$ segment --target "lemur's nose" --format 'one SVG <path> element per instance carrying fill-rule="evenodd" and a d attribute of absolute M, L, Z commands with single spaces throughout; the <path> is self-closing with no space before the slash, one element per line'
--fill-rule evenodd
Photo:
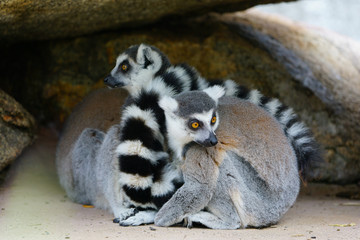
<path fill-rule="evenodd" d="M 124 86 L 124 83 L 120 81 L 115 78 L 110 74 L 109 76 L 108 74 L 108 76 L 104 78 L 104 82 L 107 86 L 111 88 L 115 88 Z"/>
<path fill-rule="evenodd" d="M 213 147 L 214 146 L 218 143 L 218 141 L 215 135 L 212 135 L 210 138 L 210 143 Z"/>
<path fill-rule="evenodd" d="M 106 76 L 104 79 L 104 83 L 108 83 L 111 82 L 111 81 L 113 77 L 110 75 Z"/>

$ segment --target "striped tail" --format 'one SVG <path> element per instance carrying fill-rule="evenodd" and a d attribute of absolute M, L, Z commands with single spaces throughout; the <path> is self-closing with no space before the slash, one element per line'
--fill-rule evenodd
<path fill-rule="evenodd" d="M 182 183 L 180 173 L 169 166 L 169 154 L 165 151 L 163 133 L 165 125 L 165 117 L 163 111 L 158 105 L 159 94 L 152 91 L 143 91 L 126 106 L 122 113 L 120 144 L 118 146 L 116 150 L 118 156 L 120 173 L 121 172 L 119 181 L 126 196 L 130 207 L 135 207 L 139 209 L 157 209 L 165 203 Z"/>

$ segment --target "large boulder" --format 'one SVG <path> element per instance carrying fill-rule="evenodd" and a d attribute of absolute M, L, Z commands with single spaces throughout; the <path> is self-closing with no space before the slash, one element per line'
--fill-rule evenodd
<path fill-rule="evenodd" d="M 17 102 L 15 100 L 0 89 L 0 157 L 0 171 L 10 164 L 16 157 L 20 155 L 24 148 L 30 144 L 34 140 L 35 121 L 33 117 Z"/>
<path fill-rule="evenodd" d="M 325 32 L 321 34 L 315 29 L 284 21 L 277 22 L 268 16 L 257 14 L 252 15 L 248 12 L 241 15 L 224 16 L 212 15 L 175 23 L 171 22 L 120 32 L 105 33 L 72 39 L 13 45 L 3 51 L 3 56 L 0 60 L 0 70 L 4 76 L 0 85 L 14 96 L 42 122 L 54 121 L 61 122 L 71 111 L 74 105 L 92 90 L 103 86 L 102 81 L 114 66 L 117 55 L 131 45 L 143 42 L 154 45 L 167 54 L 173 63 L 186 62 L 195 67 L 207 78 L 230 78 L 250 88 L 257 88 L 266 95 L 277 98 L 294 109 L 305 123 L 312 129 L 324 152 L 325 162 L 319 164 L 312 169 L 311 176 L 318 181 L 344 183 L 357 182 L 360 178 L 360 134 L 357 111 L 358 95 L 357 89 L 359 77 L 355 71 L 348 71 L 359 56 L 348 49 L 357 48 L 357 43 L 350 41 L 343 42 L 344 38 Z M 290 39 L 296 34 L 300 40 L 284 41 L 285 36 Z M 342 54 L 337 53 L 335 49 L 342 49 Z M 341 94 L 342 82 L 345 92 Z M 283 34 L 276 35 L 280 30 Z"/>
<path fill-rule="evenodd" d="M 149 24 L 165 17 L 171 17 L 200 14 L 210 11 L 225 12 L 242 10 L 258 4 L 280 2 L 285 0 L 260 0 L 256 1 L 240 0 L 192 0 L 188 1 L 178 0 L 167 1 L 159 0 L 143 0 L 139 1 L 123 0 L 91 0 L 93 1 L 65 0 L 61 1 L 55 0 L 35 0 L 31 1 L 21 0 L 5 0 L 0 2 L 0 39 L 13 41 L 16 40 L 38 40 L 78 36 L 105 30 L 121 28 L 129 29 L 131 27 Z"/>

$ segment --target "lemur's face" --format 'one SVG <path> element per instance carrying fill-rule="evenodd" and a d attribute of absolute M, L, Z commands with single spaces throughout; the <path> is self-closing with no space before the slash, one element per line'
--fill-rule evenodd
<path fill-rule="evenodd" d="M 128 49 L 117 57 L 116 64 L 109 75 L 104 79 L 105 84 L 111 88 L 123 87 L 129 91 L 129 92 L 133 92 L 142 88 L 146 87 L 151 81 L 164 63 L 160 55 L 162 53 L 153 49 L 149 46 L 142 44 L 138 46 L 133 46 Z"/>
<path fill-rule="evenodd" d="M 165 111 L 167 127 L 167 130 L 170 136 L 168 141 L 174 144 L 172 145 L 181 148 L 189 143 L 194 142 L 204 147 L 211 147 L 216 145 L 218 141 L 215 132 L 219 122 L 218 119 L 218 115 L 216 109 L 210 109 L 209 111 L 205 111 L 201 113 L 195 113 L 188 116 L 182 116 L 178 114 L 178 110 L 171 112 Z"/>
<path fill-rule="evenodd" d="M 187 133 L 192 141 L 196 142 L 204 147 L 208 147 L 215 146 L 218 142 L 215 132 L 218 125 L 218 115 L 215 108 L 203 113 L 198 113 L 188 116 L 184 121 L 184 129 Z"/>
<path fill-rule="evenodd" d="M 216 86 L 200 91 L 193 91 L 181 93 L 174 98 L 167 96 L 163 97 L 159 102 L 159 106 L 164 110 L 166 118 L 167 129 L 169 137 L 168 141 L 172 144 L 173 147 L 180 148 L 191 142 L 195 142 L 204 147 L 208 147 L 215 146 L 218 141 L 215 132 L 219 124 L 219 117 L 217 111 L 218 99 L 225 94 L 223 87 Z"/>

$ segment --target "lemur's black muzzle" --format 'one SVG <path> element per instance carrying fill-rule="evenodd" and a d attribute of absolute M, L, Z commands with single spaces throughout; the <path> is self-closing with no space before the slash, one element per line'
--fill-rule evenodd
<path fill-rule="evenodd" d="M 197 142 L 204 147 L 210 147 L 215 146 L 218 142 L 216 135 L 214 133 L 210 133 L 210 134 L 209 138 L 202 142 Z"/>
<path fill-rule="evenodd" d="M 120 82 L 110 74 L 109 76 L 108 74 L 108 76 L 104 78 L 104 82 L 107 86 L 111 88 L 115 88 L 124 86 L 125 85 L 121 82 Z"/>

